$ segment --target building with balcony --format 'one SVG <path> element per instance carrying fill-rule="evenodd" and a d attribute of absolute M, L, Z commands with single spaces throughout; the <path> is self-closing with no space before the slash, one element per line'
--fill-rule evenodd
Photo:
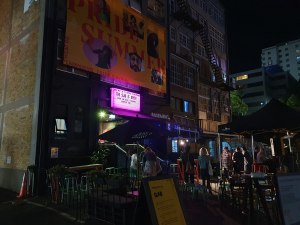
<path fill-rule="evenodd" d="M 169 30 L 170 52 L 170 90 L 171 106 L 175 117 L 181 117 L 183 122 L 187 117 L 186 123 L 190 122 L 195 123 L 199 130 L 199 140 L 211 149 L 211 155 L 215 156 L 217 148 L 215 140 L 217 136 L 218 129 L 218 125 L 229 122 L 231 113 L 230 109 L 229 90 L 226 86 L 227 82 L 228 66 L 227 44 L 226 37 L 224 10 L 219 1 L 170 1 L 170 26 Z M 184 107 L 188 105 L 188 111 Z"/>
<path fill-rule="evenodd" d="M 157 0 L 139 1 L 116 0 L 112 1 L 86 1 L 72 0 L 36 1 L 24 0 L 23 2 L 13 1 L 0 1 L 1 11 L 0 21 L 4 21 L 0 34 L 0 144 L 0 186 L 18 191 L 24 172 L 29 165 L 36 165 L 40 176 L 36 180 L 40 185 L 44 183 L 42 173 L 51 166 L 60 163 L 67 165 L 74 165 L 85 162 L 98 144 L 98 135 L 122 122 L 135 118 L 151 120 L 177 133 L 179 138 L 188 138 L 194 142 L 193 148 L 197 152 L 199 145 L 199 140 L 205 144 L 217 137 L 217 124 L 228 123 L 230 116 L 229 92 L 226 86 L 228 79 L 226 35 L 224 21 L 224 11 L 218 0 L 204 1 L 161 1 Z M 148 142 L 157 152 L 166 157 L 173 153 L 178 155 L 178 148 L 174 148 L 177 138 Z M 98 116 L 104 110 L 108 116 L 102 119 Z M 212 153 L 216 154 L 216 146 L 211 145 Z"/>

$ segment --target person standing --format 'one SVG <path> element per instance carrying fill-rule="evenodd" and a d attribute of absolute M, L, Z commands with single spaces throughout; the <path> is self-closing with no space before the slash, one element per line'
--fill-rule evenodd
<path fill-rule="evenodd" d="M 244 146 L 240 149 L 242 149 L 242 153 L 244 157 L 244 170 L 246 174 L 250 174 L 252 172 L 252 168 L 253 160 L 251 156 L 247 150 L 245 146 Z"/>
<path fill-rule="evenodd" d="M 130 167 L 130 177 L 132 178 L 136 178 L 137 176 L 138 162 L 137 158 L 138 160 L 137 155 L 137 150 L 138 149 L 134 148 L 131 153 L 133 154 L 131 154 Z"/>
<path fill-rule="evenodd" d="M 204 187 L 205 185 L 211 194 L 210 180 L 210 177 L 208 169 L 209 163 L 211 163 L 210 161 L 210 157 L 206 148 L 202 147 L 199 151 L 198 161 L 200 172 L 200 177 L 202 181 L 202 184 Z"/>
<path fill-rule="evenodd" d="M 266 163 L 265 162 L 267 158 L 266 157 L 265 151 L 261 146 L 259 149 L 259 152 L 257 153 L 256 162 L 260 164 Z"/>
<path fill-rule="evenodd" d="M 222 166 L 223 172 L 225 177 L 228 177 L 229 175 L 229 171 L 232 170 L 232 156 L 230 152 L 229 151 L 228 147 L 226 147 L 228 146 L 224 147 L 222 154 L 222 159 L 221 157 L 222 162 Z"/>
<path fill-rule="evenodd" d="M 240 173 L 244 168 L 243 169 L 244 165 L 244 157 L 241 151 L 240 147 L 236 147 L 235 151 L 232 156 L 233 165 L 234 173 L 236 174 L 240 174 Z"/>
<path fill-rule="evenodd" d="M 187 145 L 184 150 L 182 157 L 182 162 L 184 166 L 184 178 L 186 183 L 190 183 L 194 184 L 194 159 L 192 155 L 190 153 L 190 147 L 191 146 Z"/>
<path fill-rule="evenodd" d="M 148 176 L 146 177 L 152 176 L 156 176 L 157 174 L 157 167 L 156 162 L 157 164 L 157 159 L 156 155 L 153 150 L 149 147 L 148 146 L 145 150 L 144 156 L 143 159 L 143 163 L 144 167 L 143 168 L 143 172 L 144 176 Z"/>

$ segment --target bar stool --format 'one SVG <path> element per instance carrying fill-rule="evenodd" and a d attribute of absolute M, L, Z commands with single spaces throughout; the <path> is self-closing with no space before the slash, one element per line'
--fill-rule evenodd
<path fill-rule="evenodd" d="M 116 168 L 114 167 L 108 167 L 105 169 L 105 173 L 109 175 L 115 174 L 116 170 Z"/>
<path fill-rule="evenodd" d="M 77 191 L 78 190 L 77 177 L 73 175 L 67 175 L 63 180 L 62 188 L 61 201 L 63 203 L 66 196 L 66 200 L 69 204 L 69 200 L 70 202 L 71 198 L 74 198 L 75 194 Z"/>
<path fill-rule="evenodd" d="M 178 175 L 178 165 L 176 164 L 170 164 L 170 174 Z"/>

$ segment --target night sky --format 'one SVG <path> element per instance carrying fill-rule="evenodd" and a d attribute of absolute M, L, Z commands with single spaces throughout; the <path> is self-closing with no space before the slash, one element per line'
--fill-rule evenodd
<path fill-rule="evenodd" d="M 229 54 L 229 67 L 230 73 L 235 73 L 253 69 L 259 68 L 261 64 L 260 59 L 261 49 L 273 46 L 279 43 L 300 39 L 300 0 L 221 0 L 225 8 L 226 20 L 226 27 L 228 36 Z"/>

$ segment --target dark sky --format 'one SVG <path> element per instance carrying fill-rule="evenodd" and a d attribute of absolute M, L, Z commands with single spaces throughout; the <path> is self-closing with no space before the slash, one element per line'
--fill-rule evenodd
<path fill-rule="evenodd" d="M 229 65 L 230 73 L 235 73 L 258 68 L 260 67 L 260 59 L 261 49 L 273 46 L 279 43 L 300 39 L 300 0 L 221 0 L 221 1 L 225 7 L 226 19 L 226 27 L 228 36 L 229 54 Z"/>

